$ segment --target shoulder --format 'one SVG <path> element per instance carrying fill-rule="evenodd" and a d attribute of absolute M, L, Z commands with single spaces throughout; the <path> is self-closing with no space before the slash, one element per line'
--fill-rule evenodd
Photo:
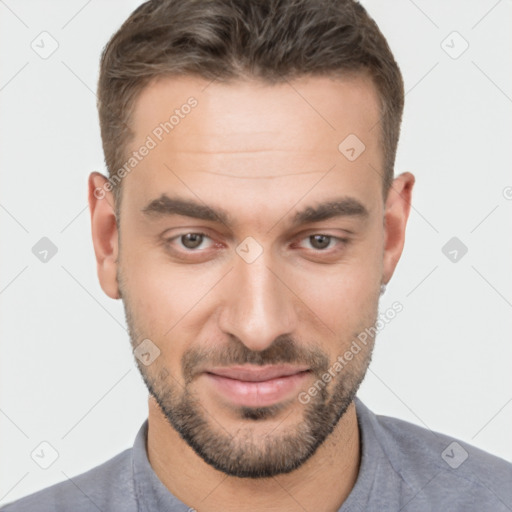
<path fill-rule="evenodd" d="M 480 507 L 494 505 L 493 510 L 508 510 L 512 502 L 512 463 L 493 455 L 460 440 L 399 419 L 372 413 L 375 433 L 393 468 L 399 474 L 407 489 L 417 492 L 416 501 L 430 504 L 468 506 L 467 510 L 476 510 Z"/>
<path fill-rule="evenodd" d="M 133 484 L 131 447 L 105 462 L 81 474 L 41 490 L 10 503 L 0 508 L 1 512 L 62 512 L 70 510 L 74 512 L 89 512 L 101 510 L 132 512 L 131 503 L 134 511 L 136 510 Z"/>

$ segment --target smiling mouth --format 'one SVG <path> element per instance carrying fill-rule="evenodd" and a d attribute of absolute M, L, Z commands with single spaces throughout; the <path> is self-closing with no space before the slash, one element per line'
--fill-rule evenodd
<path fill-rule="evenodd" d="M 207 373 L 241 381 L 254 382 L 261 382 L 281 377 L 286 377 L 310 370 L 309 368 L 304 366 L 280 365 L 271 365 L 263 367 L 244 365 L 245 366 L 221 367 L 208 370 Z"/>
<path fill-rule="evenodd" d="M 309 376 L 311 372 L 308 367 L 287 365 L 273 365 L 264 367 L 245 366 L 213 368 L 203 373 L 215 391 L 230 402 L 238 405 L 258 407 L 269 406 L 292 396 Z"/>

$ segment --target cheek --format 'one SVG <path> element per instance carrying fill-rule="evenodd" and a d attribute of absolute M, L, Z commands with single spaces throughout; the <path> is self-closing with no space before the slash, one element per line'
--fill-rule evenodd
<path fill-rule="evenodd" d="M 300 283 L 297 289 L 297 294 L 303 301 L 319 318 L 324 324 L 337 334 L 346 335 L 352 334 L 356 330 L 373 322 L 378 303 L 382 273 L 382 249 L 374 234 L 372 238 L 368 237 L 368 243 L 363 243 L 344 260 L 334 265 L 302 266 L 294 271 L 288 279 L 293 283 Z"/>
<path fill-rule="evenodd" d="M 153 247 L 143 251 L 139 249 L 122 258 L 123 272 L 130 301 L 130 306 L 136 319 L 139 329 L 144 329 L 145 334 L 159 343 L 162 350 L 166 350 L 168 346 L 172 346 L 173 352 L 182 354 L 181 344 L 188 345 L 191 337 L 195 339 L 212 310 L 212 302 L 215 298 L 215 286 L 226 269 L 215 268 L 199 265 L 179 265 L 169 262 L 162 249 Z"/>
<path fill-rule="evenodd" d="M 378 302 L 378 295 L 375 283 L 375 279 L 364 272 L 357 272 L 353 269 L 347 269 L 335 275 L 324 276 L 323 278 L 310 276 L 310 291 L 301 295 L 305 304 L 318 316 L 318 322 L 324 325 L 323 331 L 327 330 L 328 336 L 344 337 L 352 335 L 373 322 Z"/>

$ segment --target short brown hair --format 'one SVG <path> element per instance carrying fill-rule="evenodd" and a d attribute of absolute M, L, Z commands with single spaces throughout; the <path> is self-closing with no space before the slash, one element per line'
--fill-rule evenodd
<path fill-rule="evenodd" d="M 210 80 L 216 79 L 225 81 L 251 77 L 271 84 L 306 75 L 342 76 L 356 72 L 368 72 L 376 86 L 380 100 L 381 116 L 380 142 L 383 150 L 383 192 L 386 197 L 394 174 L 394 164 L 404 103 L 404 88 L 401 73 L 385 38 L 374 21 L 360 4 L 353 0 L 149 0 L 138 7 L 112 37 L 102 52 L 98 88 L 98 106 L 103 148 L 117 209 L 120 202 L 120 184 L 112 183 L 112 178 L 126 160 L 126 148 L 133 134 L 130 128 L 130 118 L 138 94 L 153 79 L 163 76 L 193 75 Z"/>

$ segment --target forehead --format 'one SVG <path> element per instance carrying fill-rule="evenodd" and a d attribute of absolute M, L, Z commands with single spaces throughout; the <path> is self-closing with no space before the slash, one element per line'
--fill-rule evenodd
<path fill-rule="evenodd" d="M 158 125 L 167 121 L 175 114 L 172 124 L 172 136 L 166 139 L 179 139 L 181 150 L 217 151 L 221 149 L 245 151 L 280 148 L 284 150 L 293 147 L 299 137 L 304 149 L 331 148 L 340 138 L 349 133 L 357 133 L 370 145 L 374 134 L 367 133 L 379 120 L 379 103 L 376 88 L 368 76 L 359 74 L 340 79 L 325 77 L 303 77 L 299 79 L 271 85 L 255 80 L 239 80 L 230 82 L 208 81 L 190 76 L 159 78 L 152 82 L 142 90 L 135 102 L 132 123 L 136 142 L 156 129 Z M 186 106 L 193 101 L 198 103 L 192 109 Z M 270 142 L 268 135 L 274 136 Z"/>
<path fill-rule="evenodd" d="M 377 171 L 383 166 L 379 141 L 379 101 L 375 86 L 366 75 L 356 75 L 341 79 L 326 77 L 307 77 L 272 85 L 253 80 L 241 80 L 230 82 L 209 81 L 189 76 L 159 78 L 142 90 L 135 103 L 131 123 L 134 135 L 127 152 L 144 153 L 123 180 L 123 193 L 138 199 L 138 206 L 165 193 L 172 196 L 177 189 L 190 197 L 195 193 L 204 199 L 213 198 L 224 201 L 240 197 L 255 204 L 260 200 L 284 202 L 283 192 L 296 196 L 326 176 L 319 185 L 314 185 L 315 193 L 319 194 L 333 187 L 344 188 L 362 196 L 380 192 L 381 178 Z M 355 160 L 352 153 L 344 154 L 347 149 L 362 153 Z M 151 149 L 141 151 L 145 146 Z"/>

